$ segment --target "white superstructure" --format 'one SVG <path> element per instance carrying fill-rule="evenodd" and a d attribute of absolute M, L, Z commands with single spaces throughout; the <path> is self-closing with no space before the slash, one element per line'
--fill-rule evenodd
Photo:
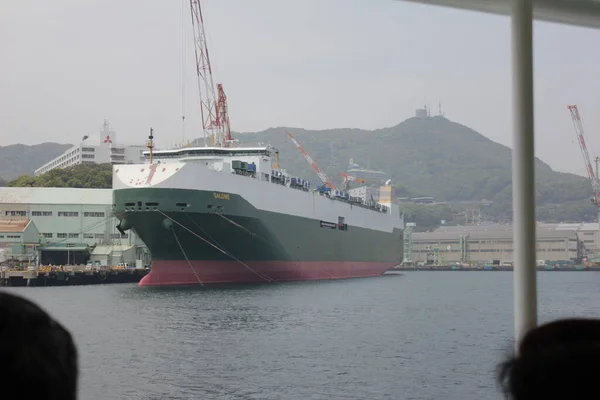
<path fill-rule="evenodd" d="M 310 190 L 310 183 L 302 179 L 285 175 L 279 170 L 272 169 L 271 156 L 275 150 L 268 146 L 264 147 L 230 148 L 206 147 L 191 147 L 172 150 L 157 151 L 153 155 L 153 163 L 141 165 L 121 165 L 113 167 L 113 189 L 142 188 L 184 189 L 214 191 L 240 195 L 258 209 L 266 211 L 322 220 L 331 220 L 333 216 L 345 215 L 345 224 L 392 233 L 395 228 L 403 229 L 403 222 L 396 203 L 388 207 L 378 204 L 373 208 L 362 204 L 357 200 L 351 201 L 348 195 L 339 191 Z"/>
<path fill-rule="evenodd" d="M 64 152 L 64 153 L 35 170 L 34 175 L 39 175 L 50 171 L 54 169 L 62 169 L 71 167 L 81 164 L 95 164 L 110 163 L 114 164 L 139 163 L 144 161 L 143 153 L 145 146 L 128 146 L 118 145 L 116 141 L 116 133 L 111 129 L 106 118 L 104 123 L 97 142 L 90 141 L 88 136 L 84 136 L 80 144 L 75 145 Z"/>

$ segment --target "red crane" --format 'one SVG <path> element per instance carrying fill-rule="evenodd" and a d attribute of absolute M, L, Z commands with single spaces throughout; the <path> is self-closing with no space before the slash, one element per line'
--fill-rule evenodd
<path fill-rule="evenodd" d="M 584 160 L 588 175 L 593 187 L 594 192 L 594 196 L 592 200 L 592 203 L 600 207 L 600 186 L 598 180 L 598 178 L 594 172 L 585 141 L 582 120 L 579 113 L 577 105 L 568 105 L 567 107 L 570 112 L 578 141 Z"/>
<path fill-rule="evenodd" d="M 315 171 L 317 175 L 323 183 L 325 187 L 326 186 L 333 190 L 337 190 L 337 187 L 333 184 L 322 170 L 318 166 L 312 159 L 295 138 L 286 130 L 286 133 L 290 139 L 294 144 L 302 155 Z"/>
<path fill-rule="evenodd" d="M 198 83 L 203 132 L 206 146 L 206 137 L 209 136 L 212 146 L 225 147 L 230 146 L 233 141 L 231 134 L 226 95 L 225 95 L 222 84 L 217 84 L 217 93 L 214 85 L 204 26 L 202 10 L 199 0 L 190 0 L 190 4 L 194 39 L 195 54 Z"/>
<path fill-rule="evenodd" d="M 354 176 L 346 174 L 347 173 L 341 172 L 340 173 L 340 174 L 343 178 L 344 191 L 345 190 L 347 191 L 349 188 L 349 182 L 351 181 L 355 181 L 360 183 L 364 183 L 365 181 L 364 179 L 358 178 Z"/>

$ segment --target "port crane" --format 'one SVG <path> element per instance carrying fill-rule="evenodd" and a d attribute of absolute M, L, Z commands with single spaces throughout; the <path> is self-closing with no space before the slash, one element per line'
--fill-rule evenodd
<path fill-rule="evenodd" d="M 305 159 L 311 166 L 316 173 L 319 178 L 323 183 L 323 186 L 331 189 L 332 190 L 338 190 L 334 183 L 330 181 L 326 174 L 322 171 L 314 161 L 303 148 L 290 132 L 286 130 L 286 133 L 292 142 Z"/>
<path fill-rule="evenodd" d="M 598 164 L 600 158 L 596 157 L 595 160 L 596 169 L 594 172 L 585 140 L 583 124 L 577 105 L 568 105 L 567 107 L 570 112 L 573 124 L 587 172 L 588 177 L 591 182 L 593 190 L 593 197 L 590 199 L 591 203 L 595 205 L 597 209 L 599 228 L 600 230 L 600 182 L 598 176 Z M 596 258 L 600 255 L 600 249 L 596 249 Z"/>
<path fill-rule="evenodd" d="M 228 111 L 227 100 L 222 83 L 217 83 L 215 91 L 215 86 L 213 81 L 212 70 L 208 50 L 202 11 L 200 0 L 190 0 L 190 6 L 192 22 L 194 41 L 196 68 L 200 101 L 200 107 L 204 137 L 204 145 L 207 145 L 206 139 L 209 138 L 211 146 L 223 147 L 229 147 L 233 144 L 234 140 L 232 139 Z"/>
<path fill-rule="evenodd" d="M 349 182 L 351 181 L 355 181 L 360 183 L 364 183 L 365 181 L 366 180 L 344 173 L 345 172 L 340 172 L 340 176 L 342 176 L 343 180 L 343 185 L 344 189 L 342 190 L 347 191 L 349 188 Z"/>

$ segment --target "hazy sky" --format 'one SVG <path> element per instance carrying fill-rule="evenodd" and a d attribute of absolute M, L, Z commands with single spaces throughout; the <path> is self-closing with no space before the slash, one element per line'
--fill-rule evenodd
<path fill-rule="evenodd" d="M 255 131 L 281 125 L 317 129 L 348 127 L 374 129 L 394 125 L 406 119 L 427 100 L 436 111 L 439 98 L 448 118 L 474 128 L 494 141 L 511 145 L 510 49 L 509 18 L 388 0 L 203 0 L 203 7 L 215 82 L 223 82 L 228 97 L 232 127 L 235 131 Z M 106 115 L 123 143 L 143 141 L 150 126 L 154 127 L 159 146 L 182 140 L 182 80 L 185 87 L 186 137 L 199 137 L 200 128 L 197 87 L 194 66 L 189 0 L 3 0 L 0 10 L 0 143 L 76 142 L 85 134 L 96 136 Z M 600 52 L 600 31 L 537 22 L 535 26 L 536 115 L 537 155 L 557 170 L 586 173 L 566 106 L 569 102 L 578 104 L 584 120 L 591 156 L 600 155 Z M 182 64 L 186 72 L 182 79 Z"/>

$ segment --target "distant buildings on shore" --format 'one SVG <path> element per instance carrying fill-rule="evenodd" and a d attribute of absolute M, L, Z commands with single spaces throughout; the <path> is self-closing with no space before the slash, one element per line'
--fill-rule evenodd
<path fill-rule="evenodd" d="M 144 162 L 144 157 L 143 152 L 147 148 L 142 145 L 134 145 L 124 146 L 117 143 L 116 132 L 110 129 L 109 122 L 105 119 L 102 130 L 99 133 L 99 138 L 98 142 L 92 141 L 86 134 L 82 139 L 80 143 L 66 150 L 64 153 L 35 170 L 34 175 L 40 175 L 55 169 L 63 169 L 82 164 L 101 164 L 105 163 L 118 164 L 135 163 Z"/>

